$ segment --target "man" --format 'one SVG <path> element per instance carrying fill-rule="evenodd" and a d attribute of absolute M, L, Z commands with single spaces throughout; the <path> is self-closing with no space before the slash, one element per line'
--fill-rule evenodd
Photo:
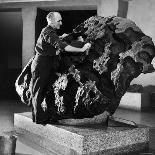
<path fill-rule="evenodd" d="M 58 35 L 57 36 L 56 30 L 60 29 L 60 27 L 62 24 L 62 18 L 59 12 L 50 12 L 46 17 L 48 25 L 44 28 L 43 29 L 37 41 L 35 49 L 36 53 L 36 54 L 32 63 L 31 68 L 32 77 L 31 86 L 32 104 L 33 108 L 32 111 L 33 117 L 33 121 L 37 123 L 38 124 L 44 124 L 49 123 L 49 118 L 47 110 L 47 106 L 44 100 L 45 95 L 47 86 L 49 82 L 54 81 L 56 77 L 55 73 L 56 73 L 59 67 L 60 56 L 59 54 L 64 51 L 69 52 L 84 52 L 92 46 L 88 43 L 87 43 L 81 48 L 77 48 L 67 44 L 66 42 L 62 42 Z M 65 35 L 61 36 L 64 37 Z"/>

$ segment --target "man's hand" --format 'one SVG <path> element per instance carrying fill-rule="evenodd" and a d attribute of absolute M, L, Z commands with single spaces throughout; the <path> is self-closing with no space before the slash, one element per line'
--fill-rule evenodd
<path fill-rule="evenodd" d="M 83 52 L 87 51 L 86 52 L 87 56 L 88 54 L 88 52 L 91 46 L 91 44 L 90 43 L 86 43 L 83 47 L 82 50 L 83 48 Z"/>
<path fill-rule="evenodd" d="M 67 36 L 69 35 L 65 33 L 62 35 L 58 37 L 61 39 L 62 39 L 66 37 Z"/>

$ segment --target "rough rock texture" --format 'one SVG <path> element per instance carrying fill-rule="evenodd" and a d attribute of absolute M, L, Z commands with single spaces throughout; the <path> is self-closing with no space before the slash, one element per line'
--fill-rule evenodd
<path fill-rule="evenodd" d="M 77 56 L 71 55 L 67 57 L 65 54 L 62 57 L 64 61 L 62 64 L 67 64 L 67 67 L 63 65 L 62 74 L 58 78 L 53 85 L 54 92 L 55 98 L 55 104 L 58 108 L 58 112 L 61 116 L 68 115 L 80 118 L 85 117 L 92 117 L 101 113 L 106 109 L 112 114 L 114 113 L 119 104 L 121 98 L 127 90 L 129 86 L 131 81 L 138 76 L 141 72 L 146 72 L 155 54 L 155 50 L 154 45 L 150 37 L 146 36 L 141 30 L 135 23 L 127 19 L 118 17 L 107 17 L 107 18 L 95 16 L 90 18 L 83 23 L 76 27 L 68 38 L 64 39 L 69 43 L 75 35 L 81 35 L 85 38 L 85 42 L 91 42 L 92 46 L 90 50 L 88 55 L 81 55 L 77 58 Z M 75 57 L 78 59 L 75 62 Z M 68 61 L 70 63 L 68 66 Z"/>
<path fill-rule="evenodd" d="M 60 66 L 58 70 L 57 77 L 54 83 L 50 83 L 47 92 L 44 102 L 43 106 L 47 106 L 50 115 L 52 119 L 72 118 L 80 118 L 91 117 L 102 113 L 106 110 L 113 114 L 117 108 L 120 102 L 120 100 L 127 90 L 129 86 L 131 81 L 142 73 L 146 73 L 149 71 L 153 57 L 155 56 L 155 48 L 153 43 L 150 37 L 145 35 L 137 25 L 132 21 L 128 19 L 119 17 L 105 17 L 93 16 L 88 19 L 75 28 L 71 34 L 63 40 L 71 44 L 73 39 L 78 35 L 82 35 L 86 42 L 91 42 L 92 46 L 88 53 L 88 55 L 84 53 L 80 54 L 69 54 L 59 51 L 61 59 Z"/>

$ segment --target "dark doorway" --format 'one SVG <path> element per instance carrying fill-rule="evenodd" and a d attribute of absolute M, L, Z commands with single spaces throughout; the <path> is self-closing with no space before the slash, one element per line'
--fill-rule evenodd
<path fill-rule="evenodd" d="M 97 11 L 96 9 L 94 10 L 67 10 L 59 11 L 58 9 L 58 12 L 60 12 L 62 16 L 63 21 L 62 19 L 63 24 L 60 31 L 58 32 L 60 35 L 64 33 L 68 33 L 72 32 L 73 28 L 74 28 L 78 25 L 83 22 L 87 19 L 92 16 L 97 15 Z M 47 25 L 46 16 L 50 11 L 47 11 L 39 8 L 37 10 L 36 24 L 35 26 L 36 34 L 35 36 L 37 41 L 37 39 L 43 27 L 45 27 Z"/>
<path fill-rule="evenodd" d="M 12 99 L 17 98 L 17 95 L 15 91 L 15 87 L 14 84 L 16 79 L 18 75 L 21 71 L 22 65 L 22 21 L 21 10 L 19 9 L 2 9 L 4 10 L 0 10 L 0 17 L 1 21 L 0 28 L 0 42 L 1 52 L 0 71 L 0 99 Z"/>

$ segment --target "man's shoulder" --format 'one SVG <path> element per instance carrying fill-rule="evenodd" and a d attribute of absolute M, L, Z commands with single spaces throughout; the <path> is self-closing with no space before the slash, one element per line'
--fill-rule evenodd
<path fill-rule="evenodd" d="M 56 31 L 50 26 L 48 25 L 42 29 L 42 33 L 47 35 L 53 33 L 51 34 L 56 34 Z"/>

